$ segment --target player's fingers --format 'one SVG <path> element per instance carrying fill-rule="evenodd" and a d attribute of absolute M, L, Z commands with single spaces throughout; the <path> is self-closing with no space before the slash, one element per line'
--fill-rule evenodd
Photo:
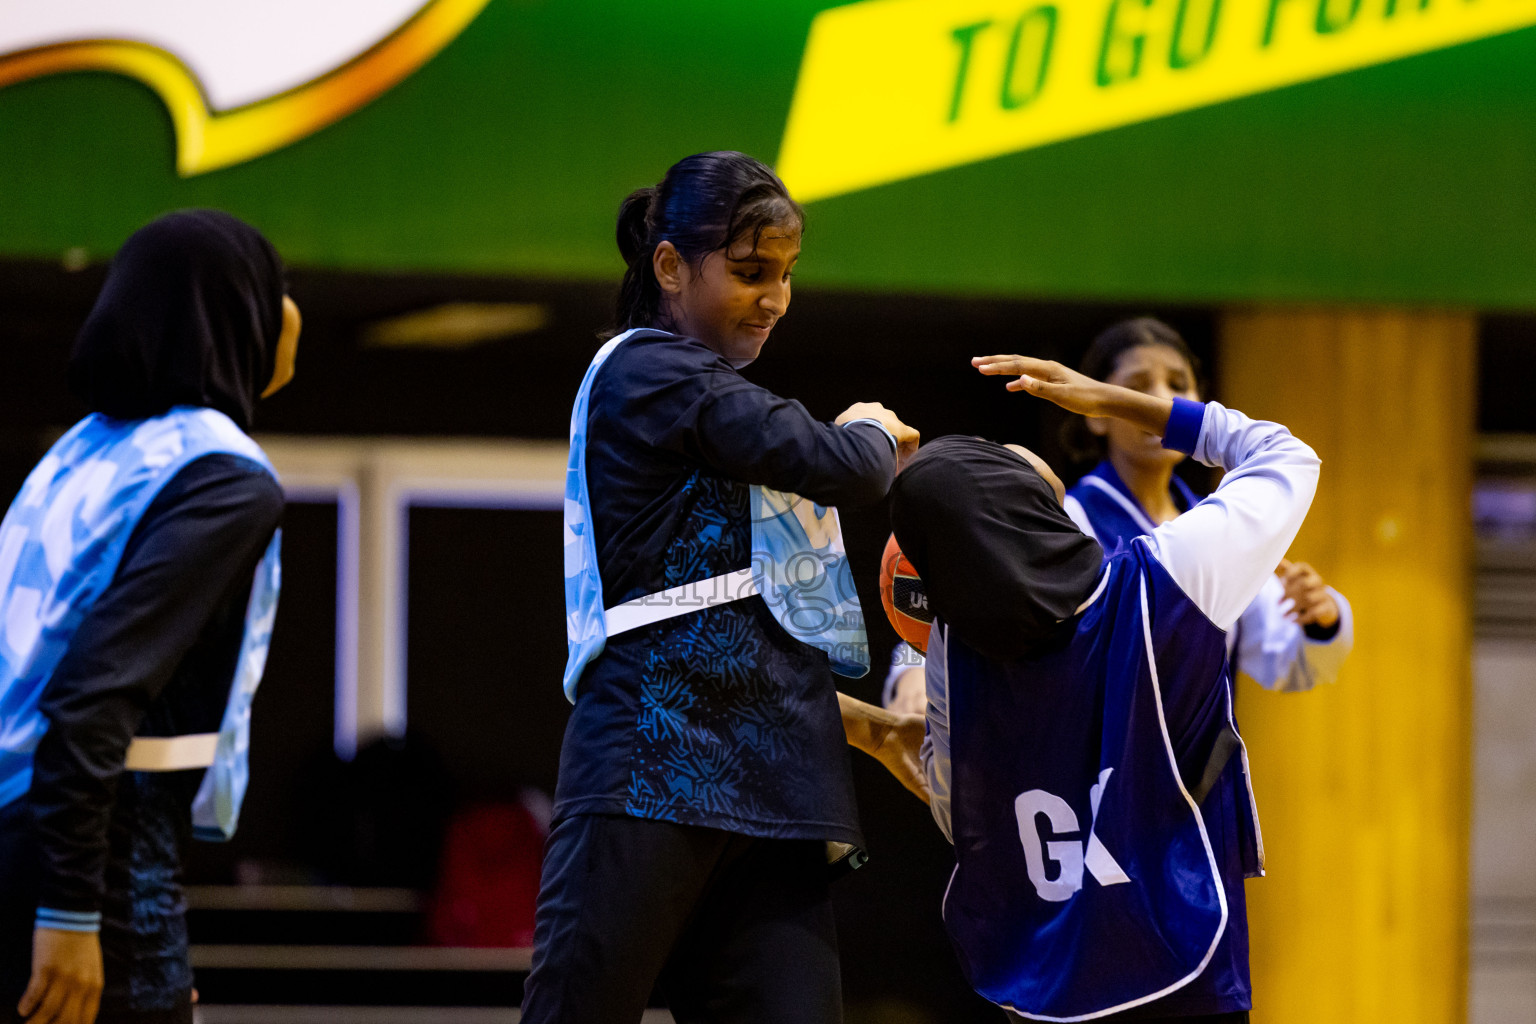
<path fill-rule="evenodd" d="M 1297 600 L 1302 600 L 1319 591 L 1326 592 L 1326 586 L 1320 577 L 1313 573 L 1304 573 L 1296 576 L 1284 582 L 1284 588 L 1287 596 Z"/>
<path fill-rule="evenodd" d="M 93 1024 L 98 1015 L 102 992 L 101 988 L 94 988 L 87 993 L 82 1001 L 82 1013 L 81 1018 L 82 1024 Z M 197 994 L 194 988 L 192 1003 L 197 1003 Z"/>
<path fill-rule="evenodd" d="M 1295 603 L 1302 608 L 1309 608 L 1327 600 L 1329 596 L 1327 588 L 1319 583 L 1304 583 L 1295 589 Z"/>
<path fill-rule="evenodd" d="M 1025 374 L 1005 385 L 1006 389 L 1012 391 L 1024 391 L 1040 397 L 1048 397 L 1051 390 L 1059 386 L 1041 378 Z"/>
<path fill-rule="evenodd" d="M 931 797 L 927 784 L 926 777 L 921 765 L 909 759 L 907 771 L 903 773 L 899 777 L 905 787 L 926 804 L 930 803 Z"/>
<path fill-rule="evenodd" d="M 89 993 L 84 989 L 74 986 L 69 993 L 60 1009 L 58 1019 L 61 1024 L 93 1024 L 94 1014 L 89 1018 L 85 1016 L 87 997 Z"/>
<path fill-rule="evenodd" d="M 1328 606 L 1331 602 L 1331 596 L 1325 587 L 1316 587 L 1308 591 L 1298 602 L 1298 607 L 1303 615 L 1310 621 L 1315 621 Z"/>
<path fill-rule="evenodd" d="M 1015 355 L 992 355 L 975 357 L 971 360 L 973 367 L 983 374 L 990 375 L 1017 374 L 1023 372 L 1022 368 L 1018 365 L 1022 357 Z"/>
<path fill-rule="evenodd" d="M 1299 624 L 1304 626 L 1325 623 L 1325 613 L 1328 607 L 1325 603 L 1320 603 L 1308 609 L 1299 620 Z M 1338 620 L 1336 615 L 1326 616 L 1329 627 Z"/>
<path fill-rule="evenodd" d="M 1051 377 L 1049 361 L 1018 355 L 998 355 L 972 358 L 972 364 L 984 375 L 1014 375 L 1027 374 L 1037 376 Z"/>
<path fill-rule="evenodd" d="M 17 1013 L 24 1019 L 29 1017 L 41 1002 L 44 994 L 48 988 L 47 983 L 40 974 L 34 972 L 17 1006 Z"/>
<path fill-rule="evenodd" d="M 68 993 L 68 987 L 61 979 L 54 977 L 47 983 L 39 1004 L 32 1014 L 26 1018 L 27 1024 L 61 1024 L 61 1015 Z"/>
<path fill-rule="evenodd" d="M 1284 578 L 1289 572 L 1293 563 L 1286 559 L 1282 558 L 1279 563 L 1276 569 L 1276 575 Z"/>

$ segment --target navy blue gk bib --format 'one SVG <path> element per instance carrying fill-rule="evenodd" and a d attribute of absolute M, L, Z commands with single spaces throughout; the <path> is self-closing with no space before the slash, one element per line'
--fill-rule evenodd
<path fill-rule="evenodd" d="M 945 899 L 944 916 L 964 969 L 980 994 L 1031 1019 L 1076 1022 L 1119 1013 L 1174 993 L 1206 970 L 1229 922 L 1229 901 L 1216 848 L 1223 838 L 1201 803 L 1225 742 L 1238 743 L 1231 716 L 1225 636 L 1184 593 L 1139 539 L 1108 559 L 1100 587 L 1065 646 L 1040 656 L 1005 663 L 985 659 L 949 633 L 946 646 L 952 775 L 951 813 L 957 865 Z M 1244 851 L 1245 865 L 1257 871 L 1257 851 Z"/>

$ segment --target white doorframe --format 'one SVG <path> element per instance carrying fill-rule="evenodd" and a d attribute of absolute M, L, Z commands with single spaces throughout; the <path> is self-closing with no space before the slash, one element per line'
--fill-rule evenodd
<path fill-rule="evenodd" d="M 568 446 L 560 442 L 375 438 L 321 438 L 269 434 L 257 438 L 276 468 L 291 501 L 335 501 L 338 506 L 335 707 L 334 747 L 338 755 L 349 760 L 360 746 L 380 736 L 403 736 L 406 728 L 408 605 L 409 507 L 443 507 L 557 509 L 562 508 Z M 302 572 L 303 567 L 287 566 L 289 572 Z"/>

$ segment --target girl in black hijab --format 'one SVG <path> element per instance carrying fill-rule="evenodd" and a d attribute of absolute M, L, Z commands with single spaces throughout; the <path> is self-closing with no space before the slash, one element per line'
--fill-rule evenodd
<path fill-rule="evenodd" d="M 291 380 L 298 332 L 297 308 L 286 294 L 282 263 L 273 246 L 255 229 L 228 214 L 212 210 L 187 210 L 167 215 L 137 231 L 118 252 L 101 293 L 78 338 L 69 369 L 70 388 L 93 410 L 118 418 L 137 419 L 158 415 L 177 405 L 205 406 L 221 411 L 245 431 L 252 426 L 255 404 Z M 284 325 L 292 319 L 291 338 Z"/>
<path fill-rule="evenodd" d="M 1100 575 L 1103 554 L 1097 542 L 1081 533 L 1062 508 L 1059 479 L 1042 461 L 1022 447 L 957 435 L 931 441 L 900 475 L 901 500 L 893 506 L 893 523 L 903 551 L 920 574 L 932 608 L 942 608 L 945 621 L 983 655 L 1001 660 L 1024 656 L 1052 644 Z"/>
<path fill-rule="evenodd" d="M 982 374 L 1018 376 L 1008 385 L 1082 415 L 1118 419 L 1227 474 L 1217 491 L 1182 515 L 1107 555 L 1066 516 L 1060 480 L 1034 453 L 973 438 L 942 438 L 924 447 L 898 476 L 891 494 L 895 538 L 922 578 L 934 620 L 928 639 L 926 767 L 936 821 L 955 845 L 957 866 L 946 892 L 943 915 L 968 979 L 987 998 L 1032 1019 L 1244 1022 L 1251 1007 L 1244 879 L 1263 873 L 1263 855 L 1242 743 L 1233 718 L 1226 633 L 1267 580 L 1301 525 L 1318 482 L 1316 453 L 1278 424 L 1256 421 L 1217 404 L 1154 396 L 1090 379 L 1055 363 L 1019 356 L 991 356 L 973 361 Z"/>
<path fill-rule="evenodd" d="M 258 231 L 224 212 L 197 210 L 172 213 L 139 230 L 120 249 L 72 354 L 69 383 L 92 411 L 39 462 L 0 528 L 0 621 L 25 623 L 38 595 L 59 614 L 0 637 L 0 1019 L 50 1024 L 190 1022 L 192 985 L 180 876 L 181 848 L 193 830 L 193 806 L 216 773 L 238 691 L 254 689 L 255 679 L 236 674 L 254 649 L 264 658 L 267 626 L 247 622 L 265 573 L 275 602 L 277 529 L 284 497 L 267 459 L 247 436 L 257 402 L 291 379 L 300 324 L 277 253 Z M 227 801 L 219 828 L 234 828 Z"/>

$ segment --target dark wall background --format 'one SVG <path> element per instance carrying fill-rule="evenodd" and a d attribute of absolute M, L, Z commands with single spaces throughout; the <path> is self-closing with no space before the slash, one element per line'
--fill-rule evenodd
<path fill-rule="evenodd" d="M 236 836 L 228 843 L 193 843 L 187 867 L 189 879 L 205 882 L 264 881 L 311 881 L 315 876 L 301 867 L 313 859 L 313 815 L 305 796 L 325 774 L 333 757 L 337 519 L 335 503 L 289 502 L 283 521 L 283 586 L 267 668 L 253 709 L 250 783 Z"/>
<path fill-rule="evenodd" d="M 261 407 L 258 426 L 264 432 L 324 434 L 467 435 L 564 439 L 568 432 L 570 400 L 612 311 L 613 286 L 468 277 L 362 275 L 299 269 L 289 272 L 290 291 L 305 313 L 297 380 Z M 1043 423 L 1038 406 L 975 374 L 966 361 L 970 356 L 1011 350 L 1074 362 L 1094 333 L 1120 317 L 1152 313 L 1172 322 L 1208 360 L 1212 349 L 1214 319 L 1203 307 L 1041 302 L 800 290 L 769 346 L 746 376 L 804 401 L 814 413 L 830 418 L 854 400 L 882 400 L 930 436 L 960 430 L 1029 440 Z M 37 430 L 67 426 L 85 411 L 63 388 L 69 346 L 106 274 L 99 264 L 71 273 L 50 262 L 0 262 L 0 352 L 0 436 L 29 452 Z M 464 349 L 395 349 L 364 346 L 361 337 L 368 324 L 448 302 L 532 302 L 548 309 L 548 325 L 536 332 Z"/>

